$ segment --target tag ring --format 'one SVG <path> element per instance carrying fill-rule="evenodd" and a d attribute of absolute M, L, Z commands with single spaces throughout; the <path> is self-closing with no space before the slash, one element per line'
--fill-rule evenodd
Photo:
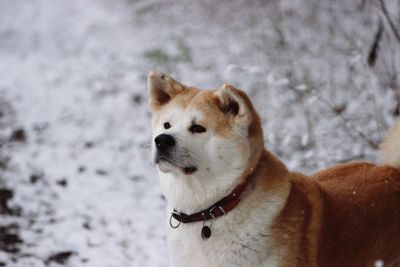
<path fill-rule="evenodd" d="M 178 224 L 177 225 L 173 225 L 172 220 L 173 217 L 172 214 L 171 214 L 169 222 L 171 228 L 175 229 L 179 227 L 181 223 L 182 222 L 177 220 L 178 222 Z"/>

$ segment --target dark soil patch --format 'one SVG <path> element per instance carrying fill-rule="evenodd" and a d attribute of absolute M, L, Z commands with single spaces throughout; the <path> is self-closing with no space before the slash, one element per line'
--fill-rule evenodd
<path fill-rule="evenodd" d="M 93 148 L 95 145 L 96 144 L 92 141 L 87 141 L 86 143 L 85 141 L 84 147 L 88 149 Z"/>
<path fill-rule="evenodd" d="M 11 224 L 4 226 L 0 226 L 0 250 L 8 253 L 12 253 L 14 254 L 19 252 L 20 250 L 20 246 L 23 242 L 18 233 L 19 231 L 19 226 L 16 224 Z"/>
<path fill-rule="evenodd" d="M 85 166 L 79 166 L 78 171 L 78 173 L 82 173 L 85 172 L 86 169 Z"/>
<path fill-rule="evenodd" d="M 11 200 L 14 194 L 14 192 L 10 189 L 4 188 L 0 188 L 0 215 L 4 215 L 19 216 L 21 215 L 21 208 L 17 206 L 11 207 L 9 206 L 8 201 Z"/>
<path fill-rule="evenodd" d="M 138 94 L 133 94 L 135 95 L 132 95 L 131 99 L 132 103 L 133 103 L 137 105 L 139 105 L 143 103 L 143 101 L 144 97 L 142 95 Z"/>
<path fill-rule="evenodd" d="M 96 172 L 96 174 L 100 176 L 104 176 L 108 175 L 108 172 L 106 170 L 102 169 L 97 169 Z"/>
<path fill-rule="evenodd" d="M 5 170 L 7 167 L 10 160 L 10 158 L 2 155 L 0 155 L 0 170 Z"/>
<path fill-rule="evenodd" d="M 7 203 L 13 196 L 13 191 L 8 189 L 2 188 L 0 188 L 0 214 L 10 214 L 11 211 L 10 210 Z"/>
<path fill-rule="evenodd" d="M 10 137 L 10 141 L 15 142 L 23 142 L 23 143 L 27 141 L 27 135 L 24 129 L 20 128 L 19 129 L 15 129 L 12 133 Z"/>
<path fill-rule="evenodd" d="M 56 182 L 59 186 L 66 187 L 68 183 L 66 179 L 65 178 L 60 180 L 59 180 Z"/>
<path fill-rule="evenodd" d="M 30 182 L 33 184 L 37 183 L 37 182 L 43 178 L 43 175 L 36 173 L 32 173 L 34 174 L 31 174 L 30 178 Z"/>
<path fill-rule="evenodd" d="M 66 264 L 70 257 L 78 253 L 71 251 L 62 251 L 64 252 L 59 252 L 51 255 L 45 260 L 45 264 L 48 265 L 52 262 L 55 262 L 59 264 Z"/>

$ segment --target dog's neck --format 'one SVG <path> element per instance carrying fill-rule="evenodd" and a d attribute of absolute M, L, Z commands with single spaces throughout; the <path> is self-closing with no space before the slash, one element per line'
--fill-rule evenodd
<path fill-rule="evenodd" d="M 288 172 L 284 164 L 266 150 L 262 150 L 261 152 L 254 155 L 249 161 L 246 168 L 243 169 L 240 174 L 227 172 L 226 174 L 210 181 L 210 183 L 201 183 L 194 177 L 190 177 L 194 179 L 188 179 L 188 177 L 181 177 L 170 173 L 166 174 L 160 173 L 160 184 L 169 206 L 171 210 L 175 209 L 187 214 L 192 214 L 205 209 L 217 202 L 229 194 L 233 189 L 244 181 L 246 177 L 250 177 L 250 183 L 257 184 L 267 190 L 272 183 L 286 183 L 285 178 Z M 250 191 L 252 187 L 247 187 L 246 191 Z"/>
<path fill-rule="evenodd" d="M 253 176 L 254 176 L 254 182 L 257 186 L 262 187 L 266 189 L 271 188 L 272 184 L 281 184 L 285 186 L 290 183 L 288 177 L 289 172 L 285 164 L 270 152 L 266 150 L 264 150 L 260 157 L 259 162 Z"/>

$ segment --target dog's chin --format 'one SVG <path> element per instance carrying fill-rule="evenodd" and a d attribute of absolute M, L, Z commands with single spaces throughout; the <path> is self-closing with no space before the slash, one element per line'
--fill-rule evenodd
<path fill-rule="evenodd" d="M 162 162 L 157 163 L 158 168 L 161 172 L 165 173 L 169 173 L 174 171 L 175 168 L 176 170 L 176 167 L 175 167 L 169 163 L 164 161 L 160 161 Z"/>

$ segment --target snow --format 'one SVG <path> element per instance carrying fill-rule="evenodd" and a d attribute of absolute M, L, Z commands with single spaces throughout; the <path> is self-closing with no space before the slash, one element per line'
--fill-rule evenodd
<path fill-rule="evenodd" d="M 374 266 L 377 267 L 383 267 L 384 266 L 384 262 L 382 260 L 378 260 L 376 261 Z"/>
<path fill-rule="evenodd" d="M 151 130 L 146 95 L 146 75 L 152 67 L 169 73 L 185 84 L 208 88 L 214 88 L 226 82 L 243 89 L 250 95 L 262 117 L 268 148 L 284 160 L 290 168 L 308 173 L 335 163 L 351 160 L 374 160 L 378 143 L 394 120 L 395 90 L 399 86 L 389 81 L 399 80 L 400 52 L 389 32 L 382 42 L 377 65 L 371 69 L 365 62 L 380 13 L 373 4 L 363 7 L 347 1 L 274 1 L 267 3 L 238 0 L 217 4 L 213 1 L 182 2 L 154 0 L 145 1 L 19 0 L 15 1 L 0 1 L 0 173 L 0 188 L 11 190 L 15 195 L 6 203 L 14 212 L 2 212 L 0 192 L 0 226 L 11 231 L 11 224 L 16 225 L 15 251 L 6 250 L 0 236 L 0 266 L 167 266 L 167 250 L 165 240 L 165 203 L 159 189 L 156 172 L 150 158 Z M 22 137 L 15 133 L 20 129 L 24 132 Z"/>

